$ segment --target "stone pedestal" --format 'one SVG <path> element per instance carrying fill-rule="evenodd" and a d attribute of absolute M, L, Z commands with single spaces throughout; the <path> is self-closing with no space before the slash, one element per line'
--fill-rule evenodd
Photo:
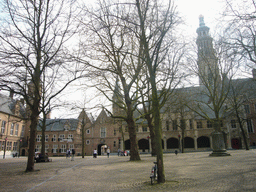
<path fill-rule="evenodd" d="M 225 147 L 225 141 L 224 136 L 222 132 L 213 132 L 212 135 L 212 146 L 213 152 L 209 155 L 212 156 L 230 156 L 229 152 L 228 154 Z"/>

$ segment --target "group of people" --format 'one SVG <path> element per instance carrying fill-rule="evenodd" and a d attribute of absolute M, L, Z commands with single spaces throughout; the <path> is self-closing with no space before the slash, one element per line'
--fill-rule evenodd
<path fill-rule="evenodd" d="M 118 149 L 118 156 L 129 156 L 130 155 L 130 151 L 128 150 L 123 150 L 125 151 Z"/>
<path fill-rule="evenodd" d="M 76 150 L 72 149 L 71 152 L 69 148 L 66 152 L 66 158 L 70 158 L 70 155 L 73 155 L 71 157 L 71 161 L 74 161 L 75 151 Z"/>
<path fill-rule="evenodd" d="M 97 158 L 97 153 L 98 153 L 96 148 L 95 150 L 94 148 L 93 154 L 93 158 Z M 109 159 L 110 152 L 110 148 L 108 147 L 106 151 L 107 152 L 107 156 Z"/>

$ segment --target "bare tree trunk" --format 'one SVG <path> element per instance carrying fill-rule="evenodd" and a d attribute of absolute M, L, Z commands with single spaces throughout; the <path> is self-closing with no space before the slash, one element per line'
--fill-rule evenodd
<path fill-rule="evenodd" d="M 128 128 L 130 140 L 130 148 L 131 146 L 130 153 L 130 160 L 132 161 L 141 160 L 140 157 L 138 150 L 138 146 L 137 142 L 136 131 L 135 120 L 134 122 L 133 116 L 132 116 L 128 114 L 127 120 L 126 121 L 128 125 Z"/>
<path fill-rule="evenodd" d="M 37 112 L 33 113 L 33 110 L 30 118 L 31 122 L 30 129 L 30 137 L 29 141 L 28 158 L 26 172 L 34 171 L 34 164 L 35 148 L 35 143 L 36 133 L 36 129 L 38 122 L 38 117 L 40 116 L 36 114 L 38 114 Z"/>

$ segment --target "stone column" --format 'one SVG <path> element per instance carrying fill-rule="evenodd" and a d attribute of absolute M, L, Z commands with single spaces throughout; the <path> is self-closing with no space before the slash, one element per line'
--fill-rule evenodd
<path fill-rule="evenodd" d="M 163 140 L 164 142 L 164 151 L 167 151 L 167 146 L 166 137 L 165 135 Z"/>
<path fill-rule="evenodd" d="M 197 136 L 195 136 L 194 139 L 194 149 L 197 150 L 198 149 L 197 142 Z"/>
<path fill-rule="evenodd" d="M 148 139 L 149 143 L 149 152 L 152 153 L 151 138 Z"/>

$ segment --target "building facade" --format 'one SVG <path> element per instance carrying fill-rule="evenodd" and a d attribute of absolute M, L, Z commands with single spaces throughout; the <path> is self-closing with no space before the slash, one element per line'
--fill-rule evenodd
<path fill-rule="evenodd" d="M 0 94 L 0 123 L 1 127 L 0 136 L 0 157 L 7 158 L 5 157 L 16 156 L 21 155 L 19 151 L 25 138 L 26 132 L 26 121 L 25 116 L 24 101 L 22 100 L 17 100 L 13 99 L 13 95 L 11 92 L 9 97 L 4 95 Z"/>

